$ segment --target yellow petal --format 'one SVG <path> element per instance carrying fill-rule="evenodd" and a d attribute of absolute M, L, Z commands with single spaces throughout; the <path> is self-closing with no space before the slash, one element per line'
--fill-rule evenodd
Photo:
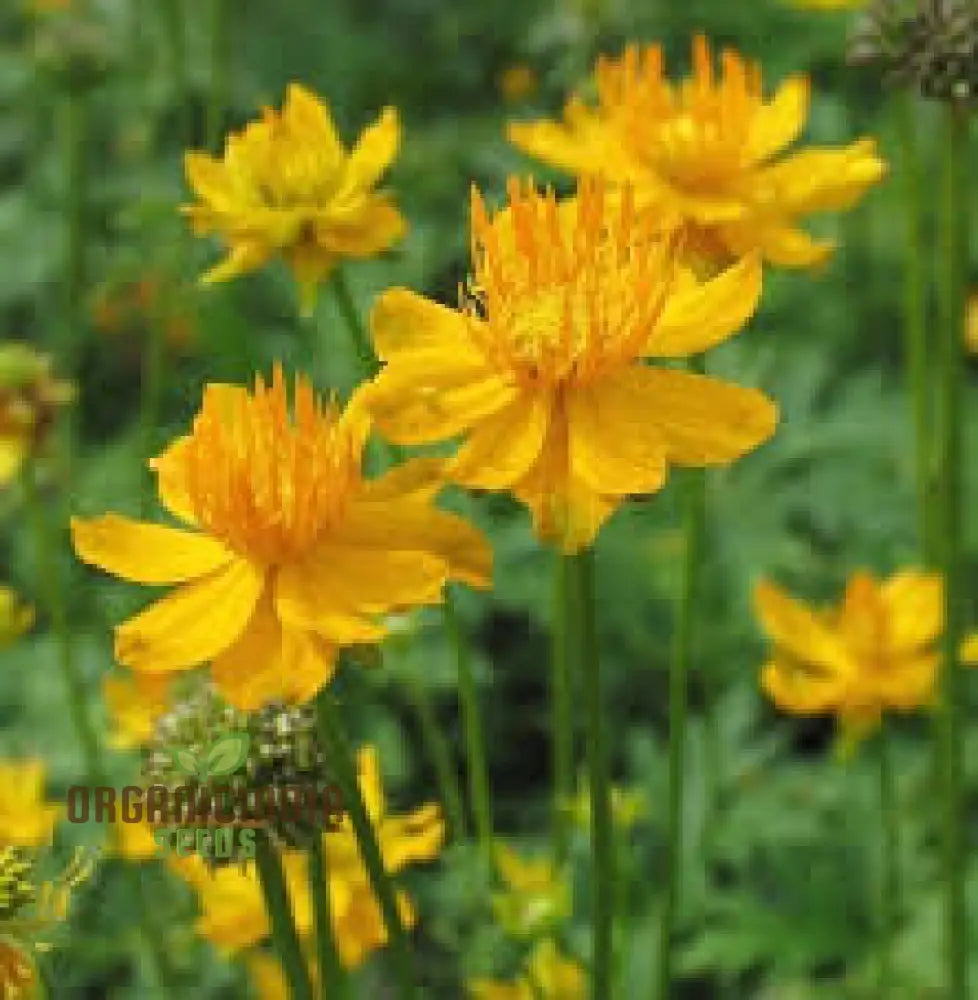
<path fill-rule="evenodd" d="M 314 632 L 339 646 L 379 642 L 386 634 L 385 628 L 353 610 L 345 607 L 337 607 L 334 600 L 329 607 L 324 605 L 321 591 L 317 589 L 309 575 L 297 572 L 279 573 L 276 587 L 275 604 L 277 615 L 284 624 L 295 629 Z"/>
<path fill-rule="evenodd" d="M 245 629 L 233 643 L 214 658 L 211 672 L 215 685 L 228 702 L 244 711 L 253 711 L 273 701 L 302 702 L 310 700 L 331 677 L 335 666 L 335 648 L 317 641 L 312 634 L 292 627 L 282 627 L 269 588 L 265 588 Z"/>
<path fill-rule="evenodd" d="M 211 537 L 157 524 L 139 522 L 119 515 L 109 514 L 98 518 L 87 519 L 75 517 L 71 518 L 71 532 L 75 550 L 80 559 L 124 579 L 145 584 L 161 584 L 182 582 L 204 576 L 226 565 L 234 556 L 222 544 Z"/>
<path fill-rule="evenodd" d="M 341 212 L 334 206 L 318 215 L 315 225 L 315 237 L 317 245 L 325 252 L 335 256 L 346 255 L 357 257 L 369 257 L 382 252 L 401 239 L 407 229 L 407 224 L 403 216 L 387 196 L 373 195 L 365 199 L 358 199 L 358 203 L 350 209 Z"/>
<path fill-rule="evenodd" d="M 646 346 L 646 355 L 656 357 L 681 357 L 704 351 L 722 342 L 740 330 L 755 312 L 760 301 L 762 272 L 760 258 L 755 254 L 750 254 L 711 280 L 680 291 L 669 299 L 661 317 Z"/>
<path fill-rule="evenodd" d="M 944 628 L 943 584 L 940 575 L 911 570 L 903 570 L 889 577 L 882 586 L 882 595 L 889 617 L 891 647 L 897 653 L 908 653 L 935 642 L 940 636 Z"/>
<path fill-rule="evenodd" d="M 397 110 L 392 107 L 387 107 L 382 112 L 377 121 L 364 130 L 353 149 L 347 162 L 347 183 L 362 189 L 370 189 L 376 184 L 395 158 L 400 142 L 400 126 Z"/>
<path fill-rule="evenodd" d="M 226 258 L 201 276 L 200 281 L 205 285 L 219 283 L 260 268 L 271 258 L 272 246 L 261 242 L 246 241 L 233 244 Z"/>
<path fill-rule="evenodd" d="M 411 500 L 356 501 L 346 513 L 339 540 L 355 548 L 418 552 L 436 555 L 446 563 L 451 577 L 479 588 L 490 587 L 492 580 L 492 550 L 482 533 L 460 517 L 434 508 L 425 503 Z"/>
<path fill-rule="evenodd" d="M 444 367 L 445 357 L 419 352 L 409 364 L 387 367 L 363 393 L 363 400 L 379 431 L 392 442 L 403 445 L 429 443 L 453 438 L 479 421 L 504 408 L 517 396 L 517 391 L 482 365 L 467 368 Z"/>
<path fill-rule="evenodd" d="M 17 477 L 28 450 L 28 443 L 26 438 L 22 436 L 0 436 L 0 488 L 12 481 Z"/>
<path fill-rule="evenodd" d="M 316 147 L 324 162 L 323 173 L 327 173 L 338 165 L 346 153 L 338 134 L 329 106 L 303 85 L 293 82 L 288 85 L 282 115 L 293 133 L 303 137 L 306 144 Z"/>
<path fill-rule="evenodd" d="M 386 818 L 381 825 L 379 836 L 385 869 L 389 872 L 398 872 L 409 863 L 431 861 L 437 857 L 444 843 L 445 825 L 439 804 L 429 802 L 408 815 Z"/>
<path fill-rule="evenodd" d="M 393 361 L 420 351 L 442 351 L 454 357 L 465 356 L 467 361 L 478 362 L 480 357 L 467 333 L 467 318 L 456 310 L 448 308 L 405 288 L 393 288 L 382 293 L 375 302 L 370 317 L 370 329 L 377 356 L 383 361 Z"/>
<path fill-rule="evenodd" d="M 361 496 L 366 500 L 376 501 L 391 500 L 399 501 L 432 499 L 446 483 L 445 468 L 445 459 L 424 457 L 409 459 L 394 467 L 376 479 L 368 480 L 363 483 Z"/>
<path fill-rule="evenodd" d="M 196 524 L 196 514 L 188 488 L 184 460 L 189 441 L 188 437 L 180 437 L 173 441 L 162 454 L 150 460 L 149 467 L 157 474 L 157 488 L 161 504 L 173 515 L 189 524 Z"/>
<path fill-rule="evenodd" d="M 120 625 L 116 630 L 115 655 L 120 663 L 133 669 L 153 673 L 186 669 L 212 659 L 231 645 L 244 631 L 264 586 L 263 574 L 242 559 L 236 559 L 206 577 L 183 585 L 139 614 Z"/>
<path fill-rule="evenodd" d="M 759 108 L 753 119 L 747 141 L 747 154 L 754 163 L 766 159 L 790 145 L 800 136 L 808 117 L 810 101 L 810 84 L 807 77 L 799 76 L 785 79 L 771 101 Z"/>
<path fill-rule="evenodd" d="M 883 673 L 875 679 L 879 697 L 883 705 L 897 710 L 910 711 L 931 705 L 934 701 L 941 658 L 940 654 L 934 652 L 894 658 Z"/>
<path fill-rule="evenodd" d="M 887 171 L 887 165 L 879 156 L 875 142 L 870 139 L 863 139 L 843 148 L 806 148 L 759 172 L 757 182 L 762 188 L 769 185 L 776 193 L 776 203 L 788 213 L 797 214 L 849 208 L 859 200 L 869 187 L 881 180 Z"/>
<path fill-rule="evenodd" d="M 479 489 L 504 489 L 524 476 L 540 455 L 551 417 L 551 396 L 544 392 L 521 392 L 509 405 L 475 425 L 453 461 L 449 463 L 446 472 L 451 479 L 460 484 Z"/>
<path fill-rule="evenodd" d="M 209 154 L 201 152 L 187 152 L 184 157 L 184 165 L 188 182 L 195 195 L 203 201 L 212 209 L 231 212 L 235 209 L 234 192 L 225 164 Z"/>
<path fill-rule="evenodd" d="M 844 691 L 844 684 L 836 675 L 812 673 L 789 666 L 782 666 L 775 660 L 764 667 L 761 676 L 761 687 L 776 706 L 783 711 L 802 716 L 817 715 L 832 711 L 840 704 Z"/>
<path fill-rule="evenodd" d="M 597 492 L 621 495 L 656 492 L 664 484 L 666 476 L 666 442 L 659 430 L 649 420 L 649 409 L 655 398 L 644 394 L 640 381 L 643 370 L 629 369 L 571 394 L 567 403 L 571 471 Z"/>
<path fill-rule="evenodd" d="M 783 650 L 801 664 L 809 664 L 817 673 L 841 677 L 852 675 L 853 669 L 849 655 L 839 637 L 807 607 L 792 598 L 769 581 L 760 581 L 755 588 L 754 595 L 755 610 L 763 628 L 778 649 Z"/>
<path fill-rule="evenodd" d="M 960 648 L 960 658 L 963 663 L 969 666 L 974 666 L 978 665 L 978 633 L 973 633 L 965 637 Z"/>

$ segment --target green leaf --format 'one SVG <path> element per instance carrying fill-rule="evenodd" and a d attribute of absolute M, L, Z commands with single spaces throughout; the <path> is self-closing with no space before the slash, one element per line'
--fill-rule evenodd
<path fill-rule="evenodd" d="M 238 769 L 244 762 L 248 755 L 250 740 L 247 733 L 239 732 L 218 738 L 209 748 L 204 759 L 204 768 L 210 777 L 229 775 Z"/>
<path fill-rule="evenodd" d="M 173 758 L 177 767 L 185 773 L 189 775 L 195 775 L 199 772 L 201 763 L 196 753 L 188 749 L 178 749 L 173 752 Z"/>

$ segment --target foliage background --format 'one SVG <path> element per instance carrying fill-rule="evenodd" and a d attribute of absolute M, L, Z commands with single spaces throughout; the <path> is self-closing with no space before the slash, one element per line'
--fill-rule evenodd
<path fill-rule="evenodd" d="M 78 513 L 137 512 L 146 445 L 138 421 L 142 354 L 154 309 L 187 340 L 169 356 L 161 425 L 151 430 L 154 450 L 187 425 L 206 381 L 245 381 L 278 359 L 345 393 L 355 379 L 355 363 L 331 296 L 324 293 L 313 329 L 298 322 L 291 284 L 278 268 L 203 292 L 194 280 L 216 248 L 187 238 L 173 207 L 185 199 L 180 159 L 185 145 L 203 146 L 215 106 L 222 132 L 280 100 L 286 82 L 300 80 L 327 97 L 348 140 L 388 102 L 402 111 L 405 143 L 390 178 L 412 229 L 395 253 L 348 269 L 362 311 L 380 288 L 401 283 L 450 301 L 465 270 L 467 196 L 471 182 L 498 198 L 508 173 L 531 167 L 502 137 L 506 118 L 557 111 L 598 50 L 616 51 L 628 40 L 664 39 L 674 66 L 685 65 L 691 33 L 699 29 L 762 60 L 769 85 L 789 72 L 810 71 L 816 85 L 809 141 L 841 142 L 871 132 L 894 155 L 892 111 L 874 81 L 842 65 L 845 14 L 800 11 L 778 2 L 575 0 L 350 0 L 228 3 L 215 45 L 212 0 L 92 0 L 96 80 L 67 76 L 62 38 L 39 71 L 33 45 L 46 20 L 13 3 L 0 10 L 0 323 L 3 336 L 53 347 L 61 342 L 67 244 L 64 127 L 68 92 L 85 105 L 84 320 L 71 341 L 78 357 L 80 453 L 71 472 L 70 508 Z M 857 566 L 883 573 L 913 560 L 912 439 L 901 371 L 902 232 L 898 162 L 892 177 L 836 229 L 843 248 L 817 275 L 769 273 L 761 313 L 749 332 L 710 356 L 711 368 L 764 388 L 782 404 L 783 424 L 771 445 L 709 481 L 710 520 L 694 689 L 678 997 L 800 1000 L 871 995 L 878 808 L 872 749 L 845 763 L 833 756 L 831 725 L 778 718 L 755 685 L 763 649 L 749 603 L 752 583 L 767 574 L 810 598 L 831 598 Z M 628 996 L 648 995 L 652 981 L 664 843 L 667 666 L 678 555 L 675 479 L 659 497 L 618 515 L 602 536 L 599 555 L 600 631 L 608 670 L 616 782 L 642 790 L 649 807 L 629 839 L 632 915 L 626 950 Z M 465 597 L 462 608 L 477 647 L 491 759 L 496 828 L 501 835 L 543 846 L 548 806 L 547 624 L 551 598 L 548 558 L 537 550 L 523 513 L 501 500 L 456 498 L 492 535 L 498 560 L 494 594 Z M 405 693 L 407 673 L 431 690 L 442 725 L 462 761 L 454 667 L 437 623 L 419 620 L 414 642 L 394 643 L 383 671 L 347 671 L 340 683 L 356 731 L 380 745 L 392 800 L 405 807 L 432 796 L 433 774 Z M 907 719 L 896 726 L 904 906 L 898 961 L 906 997 L 939 996 L 940 916 L 933 756 L 926 719 Z M 460 997 L 463 976 L 506 967 L 508 951 L 470 887 L 471 852 L 463 845 L 410 879 L 423 915 L 416 942 L 432 997 Z M 51 958 L 50 996 L 152 997 L 145 945 L 132 932 L 134 901 L 111 861 L 80 901 L 68 945 Z M 0 754 L 44 756 L 55 793 L 78 780 L 81 765 L 44 621 L 34 633 L 0 656 Z M 151 865 L 145 873 L 161 938 L 186 977 L 185 996 L 243 996 L 243 975 L 192 935 L 193 904 Z M 111 663 L 109 628 L 144 597 L 73 562 L 64 548 L 75 648 L 101 719 L 100 679 Z M 15 489 L 0 495 L 0 576 L 29 597 L 38 594 L 32 549 Z M 103 304 L 128 283 L 152 280 L 163 289 L 154 308 L 127 308 L 113 332 Z M 539 86 L 522 100 L 508 104 L 498 88 L 502 72 L 516 63 L 531 66 Z M 567 940 L 581 951 L 586 943 L 586 869 L 574 881 L 579 914 Z M 975 846 L 976 774 L 968 764 L 969 844 Z M 382 956 L 360 977 L 362 996 L 383 978 Z M 118 753 L 111 758 L 120 782 L 136 764 Z M 975 536 L 962 538 L 973 580 Z M 55 467 L 48 485 L 54 492 L 65 482 L 65 468 Z"/>

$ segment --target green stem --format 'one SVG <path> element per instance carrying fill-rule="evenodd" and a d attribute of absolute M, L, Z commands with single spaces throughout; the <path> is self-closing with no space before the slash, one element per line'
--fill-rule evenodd
<path fill-rule="evenodd" d="M 360 374 L 364 378 L 370 378 L 378 372 L 380 366 L 372 347 L 371 340 L 359 314 L 351 291 L 342 268 L 337 268 L 333 273 L 330 283 L 339 309 L 350 334 L 357 360 L 361 370 Z"/>
<path fill-rule="evenodd" d="M 342 794 L 345 807 L 350 817 L 372 888 L 380 907 L 390 941 L 398 979 L 399 994 L 403 1000 L 413 1000 L 416 996 L 412 958 L 408 938 L 402 921 L 394 887 L 385 869 L 383 858 L 373 825 L 362 796 L 355 764 L 339 711 L 330 692 L 324 689 L 317 698 L 319 732 Z"/>
<path fill-rule="evenodd" d="M 190 128 L 191 124 L 189 100 L 190 95 L 187 68 L 186 27 L 182 0 L 162 0 L 161 9 L 169 49 L 172 98 L 177 116 L 179 142 L 184 145 L 190 141 Z"/>
<path fill-rule="evenodd" d="M 551 687 L 554 798 L 553 821 L 554 856 L 559 865 L 567 856 L 571 818 L 570 807 L 574 791 L 573 756 L 573 723 L 569 629 L 570 623 L 578 621 L 578 614 L 573 603 L 575 596 L 567 570 L 566 560 L 559 553 L 554 556 L 554 618 L 552 628 Z"/>
<path fill-rule="evenodd" d="M 900 892 L 898 841 L 899 829 L 899 816 L 892 762 L 892 748 L 890 734 L 884 719 L 878 738 L 881 826 L 881 858 L 882 862 L 879 957 L 879 1000 L 890 1000 L 893 995 L 893 939 L 898 923 Z"/>
<path fill-rule="evenodd" d="M 604 708 L 601 666 L 596 630 L 596 604 L 594 551 L 588 550 L 566 558 L 566 570 L 576 595 L 586 724 L 586 742 L 589 779 L 593 896 L 592 1000 L 608 1000 L 612 997 L 613 927 L 615 900 L 615 863 L 611 813 L 609 760 L 604 727 Z"/>
<path fill-rule="evenodd" d="M 86 277 L 85 244 L 85 208 L 87 197 L 86 142 L 87 108 L 84 93 L 67 90 L 63 96 L 62 119 L 62 134 L 65 180 L 64 216 L 66 231 L 66 250 L 64 280 L 64 319 L 61 330 L 60 352 L 63 370 L 71 377 L 76 377 L 83 336 L 82 308 Z"/>
<path fill-rule="evenodd" d="M 317 994 L 333 1000 L 341 1000 L 346 991 L 345 974 L 334 941 L 332 925 L 328 860 L 322 837 L 313 837 L 309 858 L 309 875 L 311 894 L 313 902 L 319 980 Z"/>
<path fill-rule="evenodd" d="M 444 606 L 444 620 L 446 631 L 455 651 L 459 683 L 459 690 L 468 764 L 468 784 L 477 837 L 487 875 L 492 869 L 492 819 L 489 774 L 477 689 L 468 646 L 460 626 L 452 593 L 446 592 Z M 338 267 L 331 278 L 331 285 L 339 308 L 348 329 L 361 370 L 362 377 L 371 378 L 380 368 L 365 327 L 361 320 L 343 271 Z M 389 450 L 393 461 L 399 457 L 399 450 L 391 446 Z M 435 738 L 429 733 L 429 741 Z"/>
<path fill-rule="evenodd" d="M 37 482 L 35 461 L 29 457 L 24 466 L 23 479 L 24 497 L 34 536 L 36 569 L 45 609 L 50 620 L 58 651 L 58 660 L 63 682 L 67 690 L 70 718 L 81 748 L 87 780 L 92 787 L 106 785 L 97 732 L 88 713 L 87 691 L 73 654 L 75 646 L 70 627 L 61 571 L 55 550 L 58 541 L 56 531 L 48 516 L 47 506 L 40 494 Z"/>
<path fill-rule="evenodd" d="M 313 1000 L 312 988 L 309 979 L 308 970 L 292 917 L 292 909 L 280 856 L 272 843 L 263 835 L 256 838 L 256 850 L 255 854 L 258 876 L 268 912 L 273 942 L 281 962 L 292 1000 Z"/>
<path fill-rule="evenodd" d="M 700 555 L 705 516 L 705 483 L 701 470 L 688 470 L 684 493 L 684 523 L 685 545 L 669 685 L 668 814 L 668 834 L 666 858 L 666 881 L 661 928 L 659 967 L 659 1000 L 669 1000 L 672 980 L 672 943 L 680 897 L 682 862 L 685 750 L 688 708 L 688 693 Z"/>
<path fill-rule="evenodd" d="M 962 797 L 962 735 L 960 721 L 960 674 L 959 651 L 963 628 L 962 587 L 960 557 L 962 530 L 961 456 L 962 450 L 961 389 L 963 366 L 964 296 L 963 274 L 967 255 L 967 218 L 965 207 L 967 111 L 951 106 L 946 111 L 946 135 L 943 170 L 940 295 L 942 328 L 938 352 L 938 427 L 940 559 L 945 588 L 945 627 L 942 641 L 944 665 L 942 672 L 939 713 L 939 742 L 944 782 L 944 853 L 946 889 L 946 953 L 949 1000 L 966 1000 L 968 995 L 966 911 Z"/>
<path fill-rule="evenodd" d="M 165 330 L 158 306 L 148 317 L 148 340 L 143 360 L 140 403 L 140 465 L 142 472 L 140 479 L 140 495 L 141 514 L 145 517 L 150 511 L 155 493 L 155 485 L 148 473 L 146 463 L 155 451 L 155 437 L 160 419 L 166 362 Z"/>
<path fill-rule="evenodd" d="M 459 685 L 459 693 L 467 756 L 469 792 L 474 818 L 477 839 L 487 875 L 492 871 L 493 853 L 492 815 L 489 775 L 477 688 L 468 645 L 462 632 L 452 592 L 446 591 L 444 605 L 444 620 L 446 631 L 455 650 Z"/>
<path fill-rule="evenodd" d="M 915 437 L 915 473 L 917 533 L 919 550 L 925 563 L 931 564 L 933 556 L 933 529 L 930 509 L 933 489 L 933 474 L 930 436 L 932 431 L 933 397 L 932 379 L 929 369 L 925 304 L 926 260 L 923 251 L 919 153 L 916 138 L 916 97 L 909 94 L 897 103 L 900 149 L 900 170 L 903 180 L 902 204 L 905 215 L 906 239 L 906 254 L 904 284 L 904 309 L 905 349 Z"/>
<path fill-rule="evenodd" d="M 205 134 L 207 148 L 212 152 L 217 152 L 219 148 L 227 104 L 229 68 L 228 64 L 230 53 L 229 36 L 228 0 L 210 0 L 209 12 L 210 16 L 209 30 L 210 50 L 210 81 L 205 114 Z"/>
<path fill-rule="evenodd" d="M 436 717 L 429 693 L 425 685 L 414 676 L 410 676 L 406 683 L 421 725 L 421 736 L 434 769 L 441 799 L 444 806 L 450 837 L 455 840 L 464 839 L 467 835 L 461 788 L 449 744 L 443 734 Z"/>

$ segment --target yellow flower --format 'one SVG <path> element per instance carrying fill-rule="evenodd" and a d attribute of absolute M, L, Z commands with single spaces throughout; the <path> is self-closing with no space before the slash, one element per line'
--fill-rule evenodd
<path fill-rule="evenodd" d="M 44 788 L 45 768 L 43 762 L 36 760 L 0 762 L 0 846 L 30 847 L 49 844 L 52 840 L 54 825 L 61 811 L 60 807 L 44 801 Z"/>
<path fill-rule="evenodd" d="M 371 318 L 375 348 L 386 366 L 360 396 L 382 433 L 399 444 L 418 444 L 464 435 L 468 437 L 445 474 L 472 489 L 510 490 L 530 507 L 538 536 L 572 553 L 591 544 L 602 524 L 628 495 L 653 493 L 663 487 L 669 464 L 698 466 L 729 463 L 768 439 L 776 426 L 776 407 L 761 393 L 694 374 L 644 364 L 646 357 L 677 358 L 702 352 L 733 335 L 754 311 L 760 292 L 760 264 L 749 257 L 708 283 L 698 284 L 678 265 L 670 240 L 661 240 L 652 219 L 635 217 L 629 197 L 609 198 L 601 182 L 583 181 L 576 199 L 559 207 L 553 194 L 542 195 L 511 182 L 509 207 L 490 218 L 477 191 L 472 200 L 473 273 L 460 311 L 450 310 L 405 289 L 390 289 L 379 298 Z"/>
<path fill-rule="evenodd" d="M 219 947 L 233 953 L 262 943 L 271 931 L 254 865 L 218 868 L 213 874 L 198 856 L 171 860 L 171 865 L 198 893 L 203 914 L 197 926 L 198 932 Z M 372 891 L 349 819 L 344 819 L 341 830 L 323 835 L 330 880 L 329 889 L 334 938 L 341 961 L 347 967 L 358 967 L 371 953 L 386 944 L 387 934 L 380 909 Z M 358 756 L 358 778 L 381 849 L 386 870 L 393 875 L 411 862 L 430 860 L 437 856 L 443 842 L 444 826 L 438 805 L 427 805 L 406 816 L 390 816 L 386 811 L 380 782 L 376 751 L 366 747 Z M 299 935 L 306 936 L 312 927 L 312 911 L 308 883 L 308 858 L 300 851 L 283 852 L 283 863 Z M 416 916 L 405 893 L 399 892 L 398 899 L 403 921 L 410 927 Z"/>
<path fill-rule="evenodd" d="M 247 711 L 275 699 L 307 701 L 331 678 L 339 646 L 380 641 L 386 628 L 376 617 L 390 611 L 439 602 L 448 578 L 486 587 L 491 576 L 491 553 L 483 537 L 465 522 L 430 505 L 437 485 L 430 461 L 410 462 L 373 481 L 361 478 L 361 454 L 369 427 L 360 411 L 321 405 L 305 378 L 297 378 L 292 416 L 280 367 L 267 387 L 259 377 L 252 393 L 241 387 L 208 385 L 191 433 L 174 441 L 154 462 L 162 504 L 195 531 L 139 522 L 115 515 L 71 521 L 74 544 L 80 558 L 128 580 L 149 584 L 181 584 L 177 589 L 116 629 L 115 655 L 119 662 L 139 672 L 165 674 L 210 662 L 216 688 L 232 704 Z"/>
<path fill-rule="evenodd" d="M 188 152 L 185 163 L 188 180 L 199 203 L 184 208 L 196 235 L 216 233 L 228 244 L 228 257 L 204 276 L 204 282 L 219 282 L 260 267 L 276 254 L 281 255 L 296 276 L 304 311 L 312 311 L 317 286 L 342 257 L 369 257 L 388 249 L 405 231 L 405 222 L 389 196 L 374 189 L 398 152 L 400 133 L 396 109 L 386 107 L 377 122 L 366 129 L 350 152 L 343 147 L 327 105 L 301 85 L 290 84 L 282 112 L 266 108 L 262 118 L 227 139 L 223 160 L 202 152 Z"/>
<path fill-rule="evenodd" d="M 793 6 L 804 9 L 827 10 L 850 10 L 860 8 L 866 5 L 870 0 L 787 0 L 787 2 Z"/>
<path fill-rule="evenodd" d="M 468 990 L 472 1000 L 584 1000 L 587 995 L 587 981 L 583 970 L 578 963 L 562 956 L 553 940 L 545 939 L 536 946 L 530 956 L 526 973 L 511 984 L 487 980 L 477 980 L 469 983 Z"/>
<path fill-rule="evenodd" d="M 14 592 L 10 588 L 0 585 L 0 650 L 8 645 L 32 627 L 34 620 L 34 611 L 32 607 L 22 603 Z"/>
<path fill-rule="evenodd" d="M 52 378 L 50 358 L 36 352 L 27 345 L 18 343 L 0 344 L 0 488 L 17 478 L 24 461 L 42 445 L 53 422 L 57 409 L 71 401 L 75 393 L 70 383 Z"/>
<path fill-rule="evenodd" d="M 159 856 L 159 852 L 154 837 L 153 828 L 144 821 L 137 823 L 118 822 L 111 825 L 111 832 L 113 839 L 113 847 L 115 855 L 127 861 L 136 862 L 151 860 Z"/>
<path fill-rule="evenodd" d="M 505 68 L 499 75 L 498 84 L 501 95 L 507 103 L 517 103 L 524 100 L 533 94 L 537 87 L 538 82 L 536 75 L 531 67 L 525 64 L 514 64 Z"/>
<path fill-rule="evenodd" d="M 765 580 L 756 587 L 755 604 L 762 626 L 773 644 L 772 656 L 762 670 L 761 685 L 773 702 L 784 711 L 803 716 L 833 713 L 840 719 L 847 742 L 874 729 L 884 711 L 908 711 L 929 706 L 933 701 L 940 657 L 934 646 L 943 631 L 943 587 L 939 575 L 904 569 L 881 581 L 862 571 L 852 574 L 840 606 L 820 611 L 808 608 Z M 961 646 L 962 659 L 978 658 L 978 636 L 973 636 Z"/>
<path fill-rule="evenodd" d="M 114 728 L 109 737 L 110 746 L 119 749 L 131 749 L 147 743 L 153 735 L 157 719 L 168 710 L 172 677 L 167 674 L 137 674 L 122 676 L 106 676 L 103 681 L 103 696 Z"/>
<path fill-rule="evenodd" d="M 496 866 L 506 890 L 493 893 L 492 902 L 496 919 L 508 935 L 520 938 L 532 938 L 569 916 L 571 911 L 570 887 L 548 857 L 524 859 L 508 846 L 500 844 L 496 848 Z"/>
<path fill-rule="evenodd" d="M 968 352 L 973 355 L 978 355 L 978 294 L 973 293 L 967 298 L 965 320 L 965 345 Z"/>
<path fill-rule="evenodd" d="M 34 1000 L 40 996 L 39 990 L 40 980 L 35 965 L 28 948 L 21 944 L 16 938 L 0 935 L 0 997 L 4 1000 Z"/>
<path fill-rule="evenodd" d="M 629 789 L 615 786 L 610 791 L 612 819 L 615 826 L 620 830 L 627 832 L 633 828 L 637 821 L 647 814 L 647 804 L 645 796 L 642 791 L 636 788 Z M 590 829 L 591 810 L 589 789 L 583 777 L 579 777 L 577 793 L 569 805 L 572 820 L 579 829 L 586 831 Z"/>
<path fill-rule="evenodd" d="M 801 75 L 787 79 L 768 102 L 763 97 L 760 66 L 749 64 L 735 51 L 724 50 L 718 75 L 707 39 L 698 36 L 693 43 L 693 77 L 675 85 L 665 79 L 662 46 L 628 47 L 619 59 L 601 57 L 596 66 L 598 105 L 590 108 L 575 97 L 566 107 L 563 123 L 544 121 L 510 124 L 509 139 L 524 151 L 553 166 L 579 175 L 596 174 L 635 186 L 638 206 L 679 211 L 690 251 L 716 264 L 756 249 L 768 262 L 785 267 L 808 267 L 827 258 L 832 244 L 816 241 L 797 227 L 800 219 L 812 213 L 851 207 L 887 170 L 872 139 L 863 139 L 844 148 L 808 148 L 782 156 L 801 133 L 809 112 L 809 81 Z"/>

